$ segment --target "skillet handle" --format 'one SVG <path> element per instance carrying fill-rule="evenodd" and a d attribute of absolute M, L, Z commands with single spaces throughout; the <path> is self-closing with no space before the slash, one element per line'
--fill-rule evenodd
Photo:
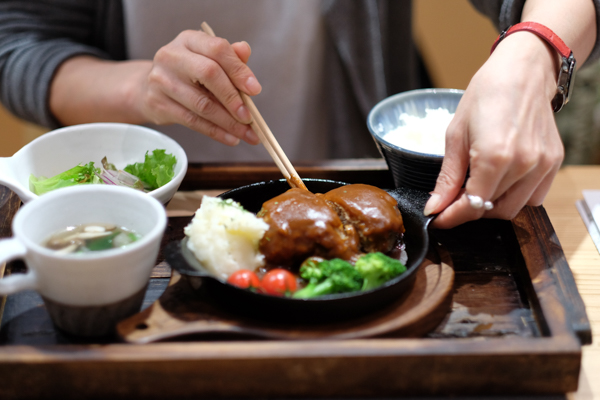
<path fill-rule="evenodd" d="M 428 226 L 431 221 L 436 217 L 434 216 L 425 216 L 423 213 L 425 206 L 430 197 L 429 192 L 408 187 L 399 187 L 388 191 L 388 193 L 397 200 L 400 211 L 404 214 L 410 214 L 419 220 L 424 226 Z"/>

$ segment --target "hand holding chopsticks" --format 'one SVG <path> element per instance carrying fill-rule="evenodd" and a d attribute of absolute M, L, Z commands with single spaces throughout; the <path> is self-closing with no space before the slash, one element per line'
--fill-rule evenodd
<path fill-rule="evenodd" d="M 268 152 L 292 188 L 293 187 L 308 190 L 291 163 L 280 146 L 250 97 L 242 91 L 239 91 L 241 97 L 246 106 L 249 110 L 252 117 L 251 127 L 259 137 L 261 142 Z M 214 37 L 215 33 L 205 21 L 201 25 L 202 30 L 209 35 Z"/>

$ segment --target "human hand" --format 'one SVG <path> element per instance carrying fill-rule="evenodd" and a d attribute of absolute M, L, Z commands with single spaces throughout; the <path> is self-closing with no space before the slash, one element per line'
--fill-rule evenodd
<path fill-rule="evenodd" d="M 261 87 L 253 73 L 246 64 L 251 52 L 250 46 L 244 42 L 230 44 L 224 38 L 212 37 L 201 31 L 188 30 L 181 33 L 171 42 L 158 50 L 153 60 L 151 68 L 144 77 L 138 93 L 140 108 L 140 112 L 146 120 L 161 125 L 177 123 L 204 134 L 222 143 L 229 145 L 237 145 L 241 139 L 251 144 L 259 144 L 259 139 L 249 126 L 251 115 L 241 99 L 238 89 L 251 96 L 260 93 Z"/>
<path fill-rule="evenodd" d="M 425 208 L 425 214 L 439 214 L 432 224 L 437 228 L 450 228 L 471 220 L 486 218 L 512 219 L 526 205 L 539 206 L 545 197 L 564 157 L 564 150 L 554 119 L 551 101 L 556 91 L 556 53 L 531 33 L 521 32 L 508 37 L 503 41 L 473 78 L 463 96 L 446 134 L 446 147 L 443 165 L 434 190 Z M 494 202 L 493 210 L 476 209 L 471 206 L 466 193 Z M 469 176 L 465 188 L 461 188 L 469 167 Z"/>

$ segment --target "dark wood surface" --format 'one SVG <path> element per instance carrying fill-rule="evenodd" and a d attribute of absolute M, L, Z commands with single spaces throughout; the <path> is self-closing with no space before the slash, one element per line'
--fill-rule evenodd
<path fill-rule="evenodd" d="M 63 398 L 206 397 L 388 397 L 405 395 L 502 394 L 558 394 L 576 390 L 581 362 L 581 343 L 589 334 L 589 324 L 561 248 L 553 237 L 553 231 L 543 208 L 527 208 L 513 221 L 476 221 L 448 231 L 433 231 L 434 239 L 450 252 L 455 272 L 452 307 L 440 324 L 422 338 L 404 338 L 400 337 L 328 341 L 312 340 L 302 341 L 237 339 L 225 336 L 139 345 L 119 343 L 114 338 L 88 343 L 65 336 L 54 329 L 37 293 L 25 292 L 8 297 L 0 330 L 0 398 L 33 397 L 52 394 Z M 221 169 L 213 165 L 211 173 L 192 168 L 184 186 L 194 190 L 235 186 L 223 183 L 231 165 Z M 7 189 L 0 187 L 0 235 L 9 236 L 6 223 L 19 204 Z M 151 304 L 164 290 L 168 281 L 168 267 L 160 262 L 149 288 L 145 305 Z M 255 175 L 239 173 L 236 185 L 267 179 L 278 179 L 277 172 L 264 171 Z M 329 179 L 340 180 L 342 175 L 357 173 L 341 165 L 326 174 Z M 386 176 L 385 168 L 363 171 L 366 176 Z M 169 228 L 176 232 L 181 228 L 175 219 Z M 22 264 L 10 263 L 8 270 L 23 268 Z"/>
<path fill-rule="evenodd" d="M 281 172 L 272 162 L 266 163 L 232 163 L 224 164 L 218 163 L 190 164 L 185 178 L 179 190 L 200 190 L 233 188 L 257 182 L 283 178 Z M 330 160 L 307 162 L 294 162 L 294 168 L 303 179 L 308 178 L 327 179 L 351 183 L 363 183 L 367 182 L 373 185 L 384 188 L 390 188 L 394 186 L 393 179 L 383 159 L 356 159 L 352 160 Z M 222 185 L 226 182 L 226 186 Z"/>
<path fill-rule="evenodd" d="M 544 209 L 531 207 L 526 209 L 513 220 L 514 229 L 519 232 L 518 236 L 522 253 L 529 259 L 539 260 L 539 264 L 543 263 L 547 265 L 548 269 L 529 267 L 529 277 L 535 286 L 545 284 L 556 285 L 558 294 L 561 298 L 561 302 L 566 310 L 566 317 L 572 329 L 578 336 L 582 344 L 592 344 L 591 328 L 584 304 L 575 282 L 574 276 L 570 269 L 555 232 Z M 541 283 L 542 276 L 546 281 Z"/>

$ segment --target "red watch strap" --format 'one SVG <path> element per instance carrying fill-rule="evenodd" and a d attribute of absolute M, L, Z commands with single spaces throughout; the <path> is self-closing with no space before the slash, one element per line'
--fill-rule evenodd
<path fill-rule="evenodd" d="M 552 30 L 541 24 L 534 22 L 522 22 L 510 27 L 499 35 L 492 47 L 490 54 L 494 51 L 500 41 L 510 34 L 521 31 L 527 31 L 537 35 L 548 43 L 558 52 L 561 57 L 560 67 L 559 67 L 557 83 L 557 91 L 551 102 L 552 109 L 556 112 L 560 111 L 564 105 L 568 103 L 573 87 L 573 79 L 575 72 L 576 62 L 573 53 L 570 49 Z"/>
<path fill-rule="evenodd" d="M 543 25 L 535 22 L 521 22 L 510 27 L 499 35 L 492 47 L 490 53 L 492 53 L 501 40 L 503 40 L 506 36 L 519 31 L 526 31 L 534 33 L 549 43 L 562 57 L 567 58 L 570 56 L 571 52 L 570 48 L 550 29 Z"/>

